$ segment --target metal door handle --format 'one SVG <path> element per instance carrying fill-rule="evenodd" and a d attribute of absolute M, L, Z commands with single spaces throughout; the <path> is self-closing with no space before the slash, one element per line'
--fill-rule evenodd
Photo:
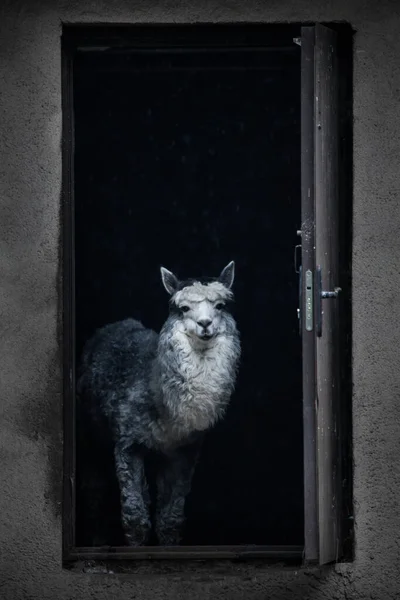
<path fill-rule="evenodd" d="M 334 291 L 321 291 L 321 297 L 322 299 L 331 298 L 337 298 L 341 289 L 340 287 L 335 287 Z"/>
<path fill-rule="evenodd" d="M 322 299 L 336 299 L 341 291 L 342 291 L 340 287 L 335 287 L 333 291 L 326 291 L 322 290 L 322 277 L 321 268 L 317 265 L 316 272 L 316 287 L 317 285 L 316 294 L 316 333 L 318 337 L 322 337 L 322 318 L 323 314 L 322 307 Z"/>

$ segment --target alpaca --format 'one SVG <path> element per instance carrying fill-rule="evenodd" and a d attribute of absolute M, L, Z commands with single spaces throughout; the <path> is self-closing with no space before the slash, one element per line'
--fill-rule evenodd
<path fill-rule="evenodd" d="M 119 486 L 121 506 L 121 520 L 127 545 L 137 546 L 147 544 L 153 526 L 160 545 L 166 546 L 179 544 L 181 539 L 185 504 L 204 433 L 223 417 L 234 388 L 240 352 L 240 340 L 235 321 L 227 308 L 233 299 L 234 264 L 233 260 L 222 271 L 219 277 L 179 281 L 173 273 L 161 266 L 162 283 L 170 296 L 170 313 L 159 335 L 131 318 L 108 325 L 97 331 L 84 348 L 77 392 L 93 429 L 105 418 L 112 436 L 116 474 Z M 157 470 L 155 478 L 156 500 L 154 524 L 151 519 L 149 487 L 145 468 L 146 458 L 156 457 Z"/>

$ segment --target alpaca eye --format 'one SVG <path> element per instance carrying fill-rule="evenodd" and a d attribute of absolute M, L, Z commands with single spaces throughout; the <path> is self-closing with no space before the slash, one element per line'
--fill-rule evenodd
<path fill-rule="evenodd" d="M 224 304 L 223 303 L 220 303 L 216 304 L 215 308 L 218 310 L 222 310 L 224 308 Z"/>
<path fill-rule="evenodd" d="M 182 312 L 185 313 L 187 313 L 190 309 L 190 307 L 186 305 L 180 307 Z"/>

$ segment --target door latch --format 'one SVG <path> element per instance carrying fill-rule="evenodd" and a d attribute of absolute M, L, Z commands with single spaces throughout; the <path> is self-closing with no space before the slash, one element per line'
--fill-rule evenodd
<path fill-rule="evenodd" d="M 306 331 L 312 331 L 314 324 L 314 310 L 315 312 L 315 330 L 318 337 L 322 337 L 322 320 L 323 316 L 322 299 L 336 299 L 341 291 L 341 287 L 335 287 L 333 291 L 328 291 L 322 290 L 322 281 L 321 268 L 317 266 L 315 274 L 315 284 L 312 270 L 306 270 L 303 276 L 301 265 L 297 271 L 299 274 L 299 307 L 297 311 L 299 323 L 300 336 L 302 331 L 302 313 L 301 308 L 302 304 L 303 284 L 303 278 L 305 285 L 304 290 L 305 300 L 304 304 L 305 314 L 304 318 Z M 314 285 L 315 287 L 315 296 L 314 293 Z"/>
<path fill-rule="evenodd" d="M 313 274 L 311 270 L 306 270 L 305 273 L 305 327 L 306 331 L 312 331 L 313 329 Z M 302 268 L 300 265 L 299 272 L 299 307 L 297 311 L 299 322 L 299 331 L 301 336 L 302 330 L 302 311 L 301 311 L 303 291 L 303 277 Z"/>
<path fill-rule="evenodd" d="M 307 270 L 305 273 L 305 325 L 306 331 L 313 331 L 313 274 L 311 270 Z"/>

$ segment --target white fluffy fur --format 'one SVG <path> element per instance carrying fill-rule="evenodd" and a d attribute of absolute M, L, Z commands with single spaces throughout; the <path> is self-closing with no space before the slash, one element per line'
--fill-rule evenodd
<path fill-rule="evenodd" d="M 178 445 L 193 433 L 210 429 L 225 412 L 234 383 L 236 366 L 240 350 L 237 336 L 220 334 L 205 343 L 189 336 L 182 329 L 182 323 L 178 320 L 169 333 L 170 337 L 171 350 L 180 360 L 171 365 L 162 360 L 163 355 L 159 355 L 154 367 L 151 385 L 155 397 L 165 407 L 161 418 L 154 422 L 153 433 L 155 443 L 162 449 Z"/>
<path fill-rule="evenodd" d="M 199 282 L 194 282 L 192 285 L 185 287 L 181 290 L 175 293 L 172 300 L 178 306 L 186 302 L 189 303 L 196 303 L 206 301 L 213 302 L 230 300 L 233 296 L 233 292 L 229 289 L 219 282 L 214 282 L 207 284 L 203 284 Z"/>

